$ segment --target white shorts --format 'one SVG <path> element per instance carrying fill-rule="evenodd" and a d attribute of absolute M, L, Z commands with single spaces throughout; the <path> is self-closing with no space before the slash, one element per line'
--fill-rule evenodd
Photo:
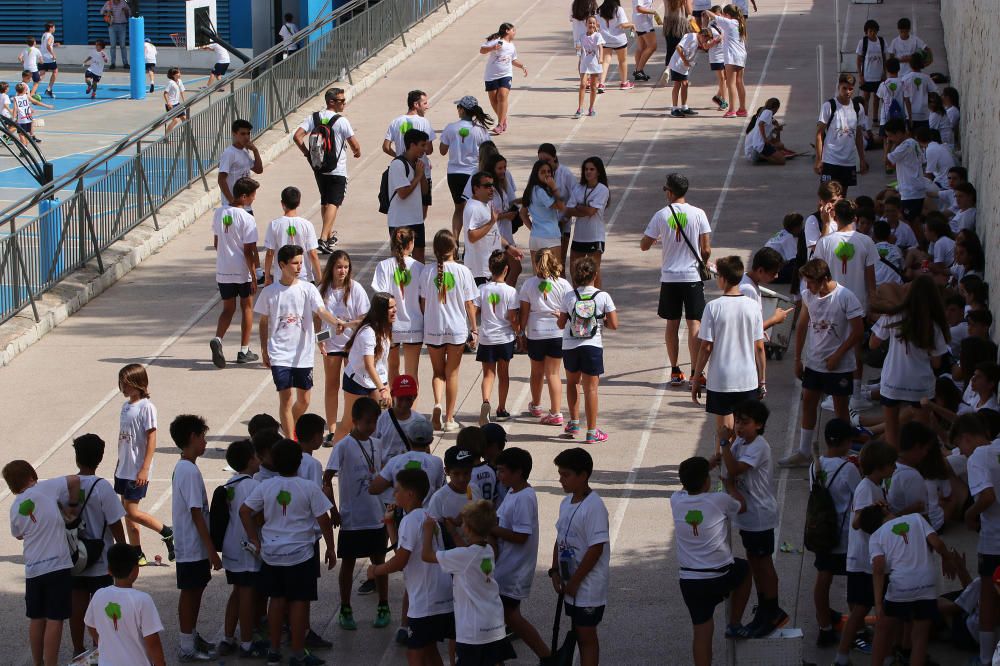
<path fill-rule="evenodd" d="M 541 238 L 531 237 L 529 240 L 529 249 L 534 252 L 549 248 L 561 248 L 561 238 Z"/>
<path fill-rule="evenodd" d="M 745 49 L 727 49 L 725 53 L 725 65 L 742 67 L 746 67 L 747 54 Z"/>

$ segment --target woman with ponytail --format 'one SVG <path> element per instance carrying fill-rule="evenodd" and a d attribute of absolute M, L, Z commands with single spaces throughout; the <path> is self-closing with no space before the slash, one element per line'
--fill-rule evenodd
<path fill-rule="evenodd" d="M 440 150 L 442 155 L 448 157 L 447 177 L 449 189 L 454 203 L 454 210 L 452 218 L 452 233 L 456 236 L 461 232 L 465 200 L 463 193 L 470 177 L 479 170 L 479 150 L 482 143 L 489 141 L 489 128 L 494 122 L 492 118 L 486 114 L 475 97 L 467 95 L 456 102 L 458 120 L 446 126 L 440 136 Z"/>
<path fill-rule="evenodd" d="M 747 117 L 746 102 L 746 90 L 744 82 L 744 74 L 747 58 L 746 42 L 747 38 L 746 17 L 739 7 L 733 4 L 725 5 L 720 15 L 709 10 L 704 11 L 716 23 L 723 35 L 725 73 L 729 94 L 729 107 L 724 114 L 723 118 Z M 732 108 L 738 100 L 739 107 L 735 110 Z"/>
<path fill-rule="evenodd" d="M 527 68 L 517 58 L 517 53 L 512 41 L 516 35 L 516 28 L 511 24 L 506 22 L 501 24 L 497 31 L 486 38 L 480 49 L 480 54 L 489 56 L 484 74 L 485 86 L 492 107 L 497 116 L 497 125 L 492 134 L 497 135 L 504 133 L 507 129 L 507 114 L 514 67 L 521 69 L 525 77 L 528 75 Z"/>
<path fill-rule="evenodd" d="M 478 293 L 472 273 L 464 266 L 455 262 L 457 247 L 454 234 L 447 230 L 439 230 L 432 243 L 437 265 L 426 265 L 419 284 L 420 304 L 424 319 L 423 340 L 427 345 L 432 365 L 434 405 L 431 423 L 436 430 L 457 431 L 460 425 L 454 420 L 458 391 L 458 373 L 466 342 L 471 339 L 470 346 L 474 348 L 478 340 L 478 330 L 476 324 L 476 304 Z M 442 393 L 445 401 L 442 409 Z"/>
<path fill-rule="evenodd" d="M 392 333 L 393 342 L 389 354 L 389 380 L 390 386 L 398 375 L 405 374 L 417 377 L 420 354 L 423 338 L 423 317 L 419 301 L 419 286 L 424 269 L 424 264 L 412 258 L 415 237 L 412 228 L 402 227 L 394 230 L 391 243 L 392 256 L 382 261 L 376 266 L 371 286 L 375 292 L 387 292 L 394 297 L 396 304 L 396 316 Z M 404 372 L 400 373 L 400 346 L 403 352 Z"/>

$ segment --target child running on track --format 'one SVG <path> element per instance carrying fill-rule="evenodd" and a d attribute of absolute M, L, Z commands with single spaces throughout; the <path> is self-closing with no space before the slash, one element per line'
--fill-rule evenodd
<path fill-rule="evenodd" d="M 513 66 L 521 69 L 525 77 L 529 75 L 526 66 L 517 59 L 517 52 L 512 42 L 516 34 L 516 28 L 510 23 L 501 23 L 497 31 L 486 38 L 486 42 L 480 48 L 480 54 L 489 56 L 484 74 L 485 86 L 492 107 L 497 116 L 497 124 L 491 134 L 498 135 L 507 131 L 507 116 L 509 105 L 509 97 L 512 84 Z"/>

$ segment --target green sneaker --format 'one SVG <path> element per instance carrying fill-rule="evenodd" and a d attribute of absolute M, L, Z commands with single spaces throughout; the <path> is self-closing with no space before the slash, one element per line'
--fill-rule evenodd
<path fill-rule="evenodd" d="M 342 629 L 349 630 L 357 630 L 357 625 L 353 615 L 353 611 L 349 608 L 344 608 L 342 607 L 340 612 L 337 617 L 338 624 Z"/>
<path fill-rule="evenodd" d="M 377 609 L 377 615 L 372 626 L 375 628 L 383 628 L 389 626 L 391 619 L 391 615 L 389 606 L 380 604 Z"/>

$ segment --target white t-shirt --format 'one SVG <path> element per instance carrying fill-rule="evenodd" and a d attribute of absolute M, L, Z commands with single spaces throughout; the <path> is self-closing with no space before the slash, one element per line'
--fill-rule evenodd
<path fill-rule="evenodd" d="M 175 465 L 172 476 L 172 516 L 176 557 L 177 563 L 194 562 L 208 559 L 208 552 L 196 528 L 191 511 L 196 508 L 201 510 L 202 518 L 207 529 L 209 522 L 209 504 L 202 474 L 195 463 L 182 458 Z"/>
<path fill-rule="evenodd" d="M 890 575 L 885 597 L 885 601 L 900 602 L 935 599 L 937 595 L 938 566 L 927 543 L 927 537 L 935 532 L 919 514 L 910 514 L 888 520 L 872 535 L 869 545 L 872 559 L 883 555 L 885 559 L 885 572 Z"/>
<path fill-rule="evenodd" d="M 350 434 L 334 445 L 325 469 L 334 471 L 338 479 L 338 507 L 341 517 L 341 530 L 361 530 L 378 529 L 383 526 L 384 507 L 379 497 L 369 494 L 368 489 L 371 481 L 382 467 L 380 444 L 373 437 L 361 443 Z"/>
<path fill-rule="evenodd" d="M 850 325 L 849 320 L 864 316 L 864 310 L 856 296 L 852 292 L 838 283 L 828 295 L 821 297 L 807 289 L 801 291 L 802 300 L 809 313 L 810 320 L 803 357 L 803 366 L 817 372 L 829 373 L 825 362 L 843 343 L 849 334 Z M 839 373 L 853 372 L 856 367 L 856 359 L 854 353 L 850 351 L 843 356 L 834 372 Z"/>
<path fill-rule="evenodd" d="M 260 291 L 254 305 L 254 312 L 268 317 L 268 339 L 267 350 L 272 367 L 313 368 L 315 345 L 314 340 L 313 317 L 315 312 L 325 307 L 317 288 L 310 283 L 297 280 L 290 287 L 275 281 Z"/>
<path fill-rule="evenodd" d="M 880 391 L 881 395 L 891 399 L 918 402 L 925 397 L 930 398 L 934 396 L 935 377 L 931 364 L 931 356 L 941 356 L 949 350 L 941 330 L 935 327 L 933 348 L 929 351 L 919 348 L 898 337 L 897 329 L 888 327 L 901 319 L 900 315 L 879 317 L 871 332 L 882 340 L 889 340 L 888 353 L 882 369 Z"/>
<path fill-rule="evenodd" d="M 148 432 L 157 429 L 157 410 L 151 401 L 147 397 L 133 403 L 128 401 L 123 404 L 120 414 L 118 444 L 118 462 L 114 476 L 122 479 L 135 480 L 145 460 L 148 442 Z"/>
<path fill-rule="evenodd" d="M 685 58 L 691 65 L 686 65 L 682 59 L 680 53 L 675 49 L 669 61 L 669 69 L 683 75 L 688 75 L 699 52 L 699 45 L 697 33 L 686 33 L 681 39 L 678 46 L 683 53 Z"/>
<path fill-rule="evenodd" d="M 573 232 L 573 242 L 586 243 L 606 242 L 606 234 L 605 215 L 610 197 L 610 191 L 604 184 L 598 183 L 594 188 L 580 184 L 574 184 L 567 207 L 585 206 L 596 209 L 596 213 L 592 216 L 586 217 L 576 217 Z"/>
<path fill-rule="evenodd" d="M 925 192 L 923 162 L 923 152 L 917 142 L 912 138 L 908 138 L 887 155 L 888 160 L 894 164 L 898 180 L 898 189 L 902 200 L 924 199 Z"/>
<path fill-rule="evenodd" d="M 714 19 L 709 22 L 707 29 L 711 32 L 711 40 L 720 39 L 717 43 L 709 47 L 708 54 L 710 64 L 724 64 L 725 60 L 725 53 L 724 34 L 717 23 Z"/>
<path fill-rule="evenodd" d="M 926 48 L 926 44 L 918 36 L 911 34 L 909 38 L 905 40 L 898 36 L 891 41 L 887 49 L 888 52 L 898 59 L 903 56 L 910 56 L 918 51 L 922 51 Z M 908 62 L 907 62 L 900 61 L 900 77 L 912 71 Z"/>
<path fill-rule="evenodd" d="M 519 293 L 520 303 L 528 303 L 530 308 L 525 332 L 528 339 L 535 340 L 558 338 L 563 337 L 563 331 L 557 326 L 557 320 L 565 295 L 573 292 L 573 288 L 568 281 L 560 277 L 556 278 L 540 278 L 534 275 L 523 283 Z"/>
<path fill-rule="evenodd" d="M 419 286 L 424 268 L 423 264 L 408 256 L 404 260 L 405 269 L 400 269 L 397 260 L 393 257 L 383 260 L 376 265 L 371 285 L 374 292 L 380 291 L 392 294 L 396 302 L 396 319 L 393 325 L 393 342 L 418 343 L 422 341 L 423 333 L 423 314 L 420 309 L 419 300 Z"/>
<path fill-rule="evenodd" d="M 859 40 L 856 50 L 856 55 L 860 56 L 864 56 L 863 69 L 863 77 L 865 82 L 879 82 L 882 78 L 884 74 L 884 62 L 886 58 L 885 50 L 883 48 L 884 39 L 878 37 L 873 41 L 866 36 Z M 864 45 L 867 40 L 867 53 Z"/>
<path fill-rule="evenodd" d="M 889 77 L 880 84 L 876 92 L 876 96 L 881 100 L 879 123 L 884 126 L 888 119 L 889 109 L 891 103 L 894 99 L 898 104 L 901 111 L 905 115 L 904 93 L 902 80 L 898 77 Z"/>
<path fill-rule="evenodd" d="M 81 523 L 85 537 L 89 539 L 104 538 L 104 549 L 97 560 L 88 561 L 88 567 L 78 576 L 85 577 L 107 576 L 107 552 L 114 542 L 108 526 L 117 523 L 126 515 L 120 499 L 109 482 L 102 478 L 90 475 L 80 475 L 80 503 L 83 510 L 83 519 Z M 86 507 L 82 506 L 86 500 Z"/>
<path fill-rule="evenodd" d="M 157 56 L 157 49 L 152 43 L 147 41 L 143 45 L 144 57 L 146 64 L 156 64 Z"/>
<path fill-rule="evenodd" d="M 315 483 L 297 476 L 292 477 L 276 476 L 262 482 L 254 488 L 243 503 L 255 513 L 263 512 L 264 522 L 260 532 L 261 558 L 271 566 L 287 567 L 302 563 L 312 558 L 316 536 L 317 519 L 331 509 L 332 504 Z"/>
<path fill-rule="evenodd" d="M 806 219 L 804 229 L 807 248 L 814 248 L 819 239 L 824 235 L 823 230 L 823 222 L 822 218 L 814 213 L 809 215 Z M 832 218 L 826 226 L 826 233 L 834 231 L 838 228 L 836 220 Z"/>
<path fill-rule="evenodd" d="M 955 138 L 954 129 L 948 117 L 946 112 L 942 112 L 930 111 L 928 118 L 930 129 L 938 131 L 940 135 L 942 144 L 947 145 L 950 149 L 954 149 Z M 942 184 L 947 183 L 943 179 Z"/>
<path fill-rule="evenodd" d="M 845 105 L 834 97 L 835 109 L 832 114 L 829 100 L 823 102 L 819 116 L 818 121 L 826 125 L 826 134 L 824 140 L 822 161 L 827 164 L 850 167 L 855 167 L 857 156 L 856 135 L 857 129 L 864 123 L 864 111 L 861 107 L 856 113 L 852 100 Z"/>
<path fill-rule="evenodd" d="M 167 99 L 167 103 L 172 107 L 182 103 L 182 94 L 186 90 L 182 80 L 178 78 L 179 79 L 168 79 L 164 89 Z"/>
<path fill-rule="evenodd" d="M 220 157 L 218 174 L 227 174 L 227 183 L 231 192 L 237 181 L 244 177 L 251 177 L 255 159 L 249 149 L 228 145 Z M 231 203 L 223 194 L 222 199 L 223 206 L 227 206 Z"/>
<path fill-rule="evenodd" d="M 743 38 L 740 34 L 738 21 L 722 15 L 716 15 L 714 21 L 722 33 L 723 37 L 724 60 L 725 64 L 740 66 L 745 66 L 747 55 L 746 45 Z"/>
<path fill-rule="evenodd" d="M 441 145 L 449 147 L 447 173 L 452 174 L 458 174 L 473 175 L 478 169 L 478 158 L 479 146 L 484 142 L 490 139 L 488 132 L 481 126 L 466 120 L 459 120 L 447 125 L 441 134 L 440 141 Z"/>
<path fill-rule="evenodd" d="M 786 262 L 794 260 L 798 253 L 798 238 L 784 229 L 782 229 L 769 239 L 764 245 L 778 251 Z"/>
<path fill-rule="evenodd" d="M 973 497 L 989 488 L 997 489 L 1000 485 L 1000 440 L 996 440 L 989 444 L 976 448 L 968 460 L 968 480 L 970 492 Z M 981 526 L 977 549 L 978 554 L 1000 555 L 1000 503 L 994 501 L 980 516 Z"/>
<path fill-rule="evenodd" d="M 877 485 L 865 476 L 860 480 L 853 493 L 851 512 L 847 520 L 850 529 L 849 533 L 846 566 L 848 572 L 872 573 L 871 558 L 869 552 L 869 543 L 870 535 L 859 528 L 855 529 L 852 525 L 855 513 L 867 507 L 886 500 L 886 495 L 881 486 Z"/>
<path fill-rule="evenodd" d="M 737 438 L 732 444 L 732 454 L 736 461 L 746 463 L 751 468 L 737 477 L 735 485 L 744 498 L 746 510 L 735 517 L 734 524 L 739 530 L 754 531 L 762 531 L 775 528 L 778 523 L 778 509 L 774 491 L 773 463 L 771 449 L 768 442 L 761 436 L 757 436 L 752 442 L 747 443 L 741 438 Z"/>
<path fill-rule="evenodd" d="M 685 489 L 673 493 L 669 499 L 674 525 L 674 541 L 677 554 L 679 578 L 690 580 L 718 578 L 723 572 L 705 571 L 709 569 L 722 569 L 732 564 L 734 560 L 730 549 L 728 524 L 734 520 L 740 509 L 740 503 L 728 494 L 711 492 L 690 495 Z"/>
<path fill-rule="evenodd" d="M 838 523 L 841 527 L 840 538 L 832 553 L 847 553 L 851 520 L 851 506 L 854 492 L 861 480 L 861 476 L 857 466 L 845 458 L 821 456 L 819 459 L 820 465 L 819 481 L 828 488 L 834 502 Z M 814 464 L 810 469 L 809 482 L 814 484 L 816 477 Z"/>
<path fill-rule="evenodd" d="M 229 52 L 220 44 L 213 42 L 208 45 L 209 49 L 215 53 L 217 64 L 227 64 L 231 62 Z"/>
<path fill-rule="evenodd" d="M 466 248 L 464 262 L 475 278 L 490 278 L 489 258 L 493 251 L 502 250 L 503 246 L 498 223 L 494 223 L 482 238 L 474 242 L 469 239 L 469 232 L 491 224 L 492 211 L 490 202 L 484 203 L 474 198 L 467 201 L 463 213 L 463 219 L 462 238 Z"/>
<path fill-rule="evenodd" d="M 632 0 L 633 9 L 632 13 L 633 23 L 637 32 L 648 32 L 654 30 L 655 23 L 652 14 L 642 13 L 638 11 L 639 7 L 649 10 L 653 10 L 653 0 Z"/>
<path fill-rule="evenodd" d="M 271 221 L 265 233 L 264 248 L 274 251 L 275 255 L 272 265 L 272 273 L 275 281 L 279 280 L 281 275 L 281 269 L 277 259 L 277 252 L 281 247 L 292 244 L 301 246 L 306 253 L 318 249 L 316 230 L 312 222 L 306 218 L 282 216 Z M 302 269 L 298 275 L 299 279 L 311 282 L 321 277 L 313 274 L 312 262 L 307 257 L 303 257 Z"/>
<path fill-rule="evenodd" d="M 11 119 L 11 114 L 10 110 L 11 106 L 11 100 L 10 96 L 6 93 L 0 93 L 0 114 L 5 118 Z"/>
<path fill-rule="evenodd" d="M 390 459 L 378 474 L 386 480 L 394 483 L 396 476 L 402 469 L 422 469 L 428 476 L 430 484 L 430 489 L 424 501 L 425 506 L 429 505 L 431 499 L 436 492 L 445 485 L 445 474 L 443 462 L 440 458 L 432 454 L 421 451 L 411 450 L 399 454 Z M 378 421 L 381 426 L 384 417 L 394 432 L 395 428 L 384 412 Z M 400 425 L 407 431 L 407 427 L 414 419 L 406 421 L 401 421 Z M 388 432 L 377 428 L 375 433 Z"/>
<path fill-rule="evenodd" d="M 10 509 L 10 530 L 13 537 L 23 540 L 23 558 L 25 566 L 25 578 L 33 578 L 55 571 L 70 569 L 73 565 L 67 545 L 65 523 L 59 505 L 66 506 L 70 501 L 66 477 L 58 477 L 53 479 L 40 481 L 13 498 Z"/>
<path fill-rule="evenodd" d="M 164 629 L 154 601 L 148 593 L 139 590 L 112 585 L 96 591 L 91 599 L 84 616 L 84 624 L 95 629 L 100 639 L 99 666 L 116 666 L 120 664 L 149 664 L 144 639 L 160 632 Z"/>
<path fill-rule="evenodd" d="M 968 486 L 968 458 L 956 448 L 951 454 L 946 457 L 946 461 L 955 475 L 964 482 Z"/>
<path fill-rule="evenodd" d="M 239 510 L 252 492 L 261 483 L 245 474 L 236 473 L 226 482 L 227 502 L 229 513 L 229 522 L 224 536 L 221 557 L 224 569 L 228 572 L 254 572 L 260 570 L 260 559 L 252 554 L 242 547 L 242 542 L 248 539 L 239 514 Z"/>
<path fill-rule="evenodd" d="M 927 121 L 929 117 L 928 96 L 930 92 L 939 92 L 938 88 L 929 75 L 923 72 L 911 71 L 902 76 L 904 97 L 910 100 L 910 119 L 914 121 Z"/>
<path fill-rule="evenodd" d="M 365 357 L 371 355 L 374 359 L 376 372 L 384 387 L 388 382 L 388 356 L 391 340 L 382 340 L 382 355 L 376 356 L 377 337 L 373 327 L 365 325 L 359 330 L 351 347 L 344 370 L 346 375 L 362 386 L 373 390 L 377 387 L 375 381 L 369 374 L 365 364 Z"/>
<path fill-rule="evenodd" d="M 949 148 L 943 143 L 938 143 L 931 140 L 924 151 L 924 155 L 926 159 L 925 171 L 933 175 L 935 183 L 939 185 L 946 185 L 948 171 L 956 165 L 954 156 Z"/>
<path fill-rule="evenodd" d="M 456 642 L 467 645 L 482 645 L 501 640 L 506 634 L 503 609 L 500 599 L 499 587 L 494 574 L 495 560 L 492 548 L 487 545 L 473 545 L 435 552 L 441 569 L 447 574 L 451 574 L 453 587 Z"/>
<path fill-rule="evenodd" d="M 944 511 L 940 505 L 940 498 L 947 498 L 951 496 L 951 483 L 946 479 L 926 479 L 925 483 L 927 494 L 927 507 L 926 514 L 931 525 L 934 530 L 938 530 L 944 525 L 945 519 Z"/>
<path fill-rule="evenodd" d="M 379 416 L 373 436 L 380 446 L 382 457 L 382 470 L 386 469 L 396 457 L 408 452 L 408 448 L 393 423 L 389 410 L 384 410 Z M 425 417 L 414 409 L 406 419 L 398 419 L 399 425 L 409 440 L 411 434 L 411 430 L 416 423 L 428 421 Z M 388 490 L 382 496 L 387 503 L 392 501 L 392 491 Z M 394 475 L 384 477 L 391 482 L 394 482 Z"/>
<path fill-rule="evenodd" d="M 519 491 L 508 491 L 497 510 L 498 527 L 511 530 L 519 534 L 528 534 L 528 539 L 522 544 L 498 539 L 498 554 L 496 576 L 502 596 L 523 600 L 528 598 L 536 568 L 539 542 L 539 528 L 537 496 L 533 488 L 529 486 Z"/>
<path fill-rule="evenodd" d="M 608 292 L 599 291 L 591 285 L 568 290 L 563 296 L 560 310 L 567 313 L 571 316 L 576 303 L 578 294 L 582 300 L 587 300 L 592 294 L 596 304 L 596 314 L 605 316 L 609 313 L 616 311 L 616 307 Z M 572 322 L 568 320 L 562 332 L 562 346 L 563 350 L 574 349 L 584 346 L 589 346 L 599 348 L 603 347 L 604 318 L 598 318 L 596 322 L 596 331 L 594 336 L 590 338 L 575 338 L 570 335 Z"/>
<path fill-rule="evenodd" d="M 519 309 L 518 292 L 508 284 L 490 281 L 480 286 L 481 321 L 479 343 L 485 345 L 500 345 L 509 343 L 514 340 L 514 334 L 508 313 L 515 312 Z"/>
<path fill-rule="evenodd" d="M 226 204 L 215 211 L 212 228 L 217 241 L 216 272 L 216 281 L 220 284 L 241 284 L 250 282 L 252 278 L 245 253 L 245 245 L 258 243 L 258 232 L 254 217 L 244 209 Z"/>
<path fill-rule="evenodd" d="M 876 247 L 880 260 L 876 263 L 875 268 L 876 285 L 878 286 L 886 283 L 897 284 L 902 284 L 902 277 L 895 271 L 884 263 L 882 259 L 889 262 L 901 270 L 903 269 L 904 258 L 902 253 L 897 245 L 887 242 L 877 242 Z"/>
<path fill-rule="evenodd" d="M 462 509 L 469 503 L 476 500 L 483 499 L 480 488 L 476 484 L 470 483 L 465 493 L 456 492 L 448 483 L 444 485 L 434 493 L 426 504 L 427 511 L 431 516 L 440 521 L 446 518 L 457 519 Z"/>
<path fill-rule="evenodd" d="M 760 288 L 749 275 L 745 273 L 738 285 L 739 290 L 743 295 L 752 300 L 760 307 L 762 307 L 762 302 Z"/>
<path fill-rule="evenodd" d="M 370 300 L 362 285 L 356 280 L 351 279 L 350 296 L 345 300 L 344 295 L 345 291 L 344 287 L 336 288 L 329 288 L 323 295 L 326 309 L 335 316 L 345 321 L 353 321 L 362 317 L 370 310 Z M 324 329 L 330 330 L 332 336 L 322 344 L 325 353 L 342 352 L 353 334 L 353 329 L 345 328 L 339 335 L 328 323 L 323 322 Z"/>
<path fill-rule="evenodd" d="M 423 542 L 423 524 L 427 515 L 423 508 L 417 508 L 403 516 L 399 526 L 398 539 L 398 547 L 409 552 L 410 556 L 403 571 L 405 587 L 409 597 L 407 616 L 411 618 L 421 618 L 453 612 L 452 581 L 449 575 L 438 565 L 424 562 L 422 558 Z M 435 531 L 432 541 L 435 551 L 444 551 L 444 546 L 439 526 Z"/>
<path fill-rule="evenodd" d="M 629 41 L 624 29 L 620 26 L 624 23 L 628 23 L 628 18 L 623 8 L 619 6 L 616 11 L 615 16 L 609 21 L 599 14 L 597 16 L 600 32 L 608 47 L 612 48 L 626 46 Z"/>
<path fill-rule="evenodd" d="M 298 44 L 292 41 L 292 37 L 299 31 L 299 27 L 295 23 L 289 22 L 285 22 L 279 30 L 278 35 L 286 45 L 286 52 L 292 52 L 299 49 Z"/>
<path fill-rule="evenodd" d="M 929 242 L 928 251 L 932 258 L 933 262 L 949 267 L 954 264 L 954 250 L 955 244 L 954 240 L 946 236 L 942 236 L 935 241 Z"/>
<path fill-rule="evenodd" d="M 348 140 L 354 136 L 354 131 L 348 119 L 341 115 L 333 125 L 334 143 L 334 149 L 338 156 L 337 165 L 330 173 L 325 171 L 323 175 L 335 175 L 347 178 L 348 151 L 346 144 Z M 311 114 L 298 126 L 308 135 L 315 127 L 313 115 Z M 321 123 L 325 124 L 337 114 L 330 110 L 324 109 L 318 112 Z"/>
<path fill-rule="evenodd" d="M 820 239 L 817 243 L 813 257 L 824 259 L 829 266 L 833 279 L 853 293 L 861 305 L 866 311 L 868 295 L 865 277 L 868 267 L 874 268 L 878 261 L 878 253 L 874 243 L 870 237 L 856 231 L 836 231 Z"/>
<path fill-rule="evenodd" d="M 661 283 L 677 283 L 700 282 L 697 258 L 681 236 L 682 232 L 687 238 L 696 252 L 700 252 L 700 235 L 712 233 L 709 222 L 703 210 L 686 203 L 674 204 L 672 206 L 676 214 L 676 219 L 669 206 L 658 211 L 649 222 L 644 232 L 646 237 L 661 241 L 662 251 Z"/>
<path fill-rule="evenodd" d="M 468 301 L 477 301 L 479 295 L 472 273 L 463 265 L 448 260 L 443 266 L 442 278 L 445 289 L 445 302 L 441 303 L 439 298 L 438 275 L 438 266 L 435 262 L 427 264 L 423 272 L 419 286 L 419 294 L 424 303 L 424 342 L 428 344 L 464 344 L 468 337 L 469 326 L 466 305 Z"/>
<path fill-rule="evenodd" d="M 927 494 L 925 482 L 921 474 L 914 468 L 897 461 L 895 470 L 890 480 L 887 499 L 890 510 L 896 515 L 900 515 L 904 509 L 920 502 L 927 503 Z"/>
<path fill-rule="evenodd" d="M 54 55 L 55 41 L 54 34 L 50 32 L 46 32 L 41 35 L 41 46 L 40 50 L 42 55 L 42 62 L 47 63 L 56 62 Z M 146 61 L 155 64 L 155 47 L 153 47 L 153 58 L 150 60 L 147 56 Z M 152 46 L 149 42 L 145 42 L 144 47 Z"/>
<path fill-rule="evenodd" d="M 407 162 L 403 156 L 392 160 L 389 166 L 388 183 L 388 189 L 390 196 L 389 209 L 387 215 L 387 223 L 390 228 L 423 224 L 423 200 L 421 187 L 419 184 L 404 198 L 397 190 L 411 186 L 415 173 L 415 168 Z"/>
<path fill-rule="evenodd" d="M 108 57 L 104 51 L 100 51 L 93 49 L 88 54 L 87 59 L 86 70 L 97 76 L 102 76 L 106 65 L 108 61 Z"/>
<path fill-rule="evenodd" d="M 600 32 L 596 32 L 591 35 L 586 34 L 586 28 L 577 40 L 580 50 L 579 70 L 581 74 L 600 74 L 603 70 L 603 66 L 599 58 L 600 51 L 600 47 L 606 45 L 605 41 Z"/>
<path fill-rule="evenodd" d="M 896 227 L 891 230 L 895 239 L 895 244 L 900 250 L 905 252 L 909 248 L 917 246 L 917 241 L 916 236 L 909 224 L 903 220 L 899 220 Z"/>
<path fill-rule="evenodd" d="M 755 343 L 764 338 L 762 313 L 760 303 L 741 294 L 736 296 L 723 296 L 707 303 L 698 336 L 703 341 L 714 343 L 707 371 L 707 389 L 716 392 L 742 392 L 758 389 L 759 381 L 755 359 Z"/>
<path fill-rule="evenodd" d="M 972 207 L 964 210 L 960 210 L 956 212 L 949 222 L 952 232 L 956 234 L 963 230 L 970 230 L 975 231 L 977 214 L 977 207 Z"/>
<path fill-rule="evenodd" d="M 513 77 L 513 62 L 517 57 L 517 51 L 512 42 L 502 38 L 498 38 L 484 43 L 480 47 L 494 49 L 498 43 L 501 49 L 490 51 L 487 55 L 487 61 L 484 72 L 484 81 L 489 82 L 504 78 Z"/>
<path fill-rule="evenodd" d="M 428 136 L 430 142 L 436 141 L 437 136 L 430 121 L 426 117 L 415 115 L 403 115 L 396 118 L 389 124 L 384 139 L 390 141 L 397 156 L 401 156 L 405 151 L 405 145 L 404 134 L 411 129 L 415 129 L 425 132 Z M 430 158 L 425 155 L 421 158 L 427 168 L 427 177 L 430 178 Z"/>
<path fill-rule="evenodd" d="M 497 495 L 496 490 L 497 484 L 496 471 L 487 462 L 481 462 L 473 468 L 471 477 L 470 486 L 477 488 L 482 499 L 496 503 Z"/>
<path fill-rule="evenodd" d="M 593 546 L 603 543 L 602 553 L 593 568 L 582 581 L 574 598 L 568 595 L 564 598 L 569 603 L 582 608 L 601 606 L 607 603 L 610 568 L 610 558 L 609 521 L 607 509 L 597 492 L 593 490 L 579 502 L 573 503 L 571 494 L 562 500 L 556 525 L 559 562 L 568 562 L 570 577 L 578 569 L 588 549 Z"/>
<path fill-rule="evenodd" d="M 41 52 L 36 46 L 31 46 L 21 51 L 21 57 L 23 61 L 23 71 L 36 72 L 38 71 L 38 60 L 43 57 Z"/>
<path fill-rule="evenodd" d="M 759 154 L 763 149 L 766 143 L 766 138 L 770 136 L 773 130 L 773 125 L 774 121 L 773 112 L 769 109 L 764 109 L 757 118 L 751 131 L 747 134 L 745 142 L 745 156 L 748 160 L 753 161 L 757 158 L 755 153 Z M 763 135 L 761 135 L 760 124 L 764 124 Z"/>

